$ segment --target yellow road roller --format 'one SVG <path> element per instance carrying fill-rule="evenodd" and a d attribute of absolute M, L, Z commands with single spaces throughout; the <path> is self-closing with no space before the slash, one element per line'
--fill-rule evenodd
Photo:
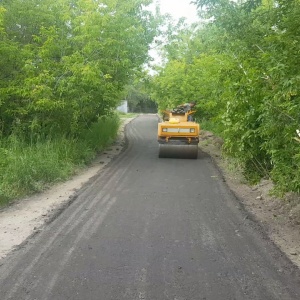
<path fill-rule="evenodd" d="M 158 131 L 159 153 L 159 158 L 182 158 L 197 159 L 198 155 L 198 148 L 200 128 L 199 124 L 193 121 L 192 120 L 191 115 L 196 111 L 186 111 L 182 108 L 178 108 L 170 111 L 164 111 L 164 121 L 158 124 Z"/>

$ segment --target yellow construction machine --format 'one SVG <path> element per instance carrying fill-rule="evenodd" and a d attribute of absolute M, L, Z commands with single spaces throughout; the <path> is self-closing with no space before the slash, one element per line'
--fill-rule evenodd
<path fill-rule="evenodd" d="M 185 111 L 184 108 L 177 108 L 170 111 L 164 111 L 163 122 L 158 123 L 158 131 L 159 153 L 159 158 L 184 158 L 197 159 L 198 155 L 198 148 L 200 128 L 199 124 L 193 121 L 191 117 L 195 111 Z"/>

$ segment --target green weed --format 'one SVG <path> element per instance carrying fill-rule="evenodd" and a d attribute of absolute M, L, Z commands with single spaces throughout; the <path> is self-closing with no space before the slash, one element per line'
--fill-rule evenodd
<path fill-rule="evenodd" d="M 119 125 L 119 118 L 115 115 L 110 117 L 102 117 L 88 129 L 81 132 L 78 137 L 74 138 L 58 137 L 41 140 L 34 143 L 25 141 L 21 138 L 14 135 L 0 141 L 0 206 L 6 205 L 10 200 L 37 192 L 41 191 L 48 187 L 52 184 L 60 181 L 65 180 L 75 173 L 78 168 L 88 163 L 95 157 L 97 152 L 100 151 L 114 140 L 117 134 Z"/>

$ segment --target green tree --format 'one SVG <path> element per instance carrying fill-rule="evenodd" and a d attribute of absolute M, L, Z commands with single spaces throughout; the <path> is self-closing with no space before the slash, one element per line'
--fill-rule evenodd
<path fill-rule="evenodd" d="M 299 73 L 297 61 L 299 50 L 299 27 L 297 23 L 300 13 L 300 4 L 299 0 L 287 1 L 274 1 L 268 0 L 258 1 L 200 0 L 196 2 L 203 18 L 207 18 L 205 25 L 177 30 L 173 36 L 169 35 L 170 42 L 166 48 L 166 63 L 153 79 L 153 95 L 161 108 L 185 99 L 198 100 L 197 108 L 202 116 L 220 124 L 220 130 L 225 141 L 224 148 L 228 154 L 237 158 L 244 167 L 245 174 L 251 180 L 258 180 L 262 177 L 271 177 L 281 191 L 299 191 L 299 146 L 294 139 L 295 131 L 299 125 L 299 110 L 300 106 L 299 91 Z"/>
<path fill-rule="evenodd" d="M 103 1 L 93 0 L 60 0 L 55 2 L 48 0 L 43 1 L 37 0 L 24 1 L 20 0 L 2 1 L 6 11 L 2 14 L 3 26 L 3 33 L 6 37 L 5 46 L 1 47 L 0 51 L 6 51 L 7 45 L 15 49 L 7 50 L 11 53 L 13 63 L 19 66 L 8 66 L 8 74 L 13 77 L 14 85 L 7 81 L 2 83 L 1 118 L 2 130 L 3 134 L 10 134 L 12 130 L 36 136 L 60 133 L 73 135 L 82 129 L 91 125 L 99 116 L 108 114 L 117 106 L 125 86 L 149 58 L 148 53 L 151 43 L 155 36 L 160 20 L 143 8 L 152 2 L 147 0 L 116 1 L 112 0 Z"/>

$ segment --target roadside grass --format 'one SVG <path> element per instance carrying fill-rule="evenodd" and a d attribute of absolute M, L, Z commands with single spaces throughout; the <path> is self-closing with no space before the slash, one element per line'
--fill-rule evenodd
<path fill-rule="evenodd" d="M 77 138 L 56 137 L 34 143 L 29 143 L 24 141 L 16 136 L 12 136 L 6 139 L 0 140 L 0 206 L 5 206 L 12 200 L 41 191 L 53 184 L 67 179 L 78 171 L 78 169 L 91 162 L 93 158 L 116 138 L 119 126 L 119 117 L 117 115 L 110 117 L 102 117 L 88 129 L 81 132 Z"/>
<path fill-rule="evenodd" d="M 222 129 L 221 125 L 217 122 L 213 120 L 202 120 L 200 123 L 201 130 L 212 132 L 213 136 L 211 136 L 204 140 L 200 141 L 200 147 L 202 147 L 204 151 L 208 152 L 211 156 L 218 160 L 218 163 L 221 167 L 224 172 L 233 179 L 238 180 L 242 184 L 250 184 L 245 177 L 245 174 L 243 170 L 243 167 L 237 159 L 231 156 L 226 155 L 222 150 L 222 145 L 221 147 L 220 141 L 222 138 Z"/>
<path fill-rule="evenodd" d="M 129 113 L 117 112 L 120 118 L 133 118 L 137 116 L 139 114 L 137 113 Z"/>
<path fill-rule="evenodd" d="M 197 122 L 199 122 L 201 130 L 209 131 L 214 133 L 217 136 L 222 137 L 222 125 L 218 123 L 221 121 L 217 120 L 209 120 L 203 119 L 201 120 L 197 120 Z"/>

